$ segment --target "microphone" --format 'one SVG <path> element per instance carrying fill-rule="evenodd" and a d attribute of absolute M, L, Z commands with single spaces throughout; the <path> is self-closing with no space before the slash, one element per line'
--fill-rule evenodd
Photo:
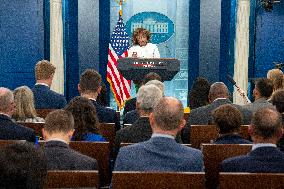
<path fill-rule="evenodd" d="M 247 96 L 241 88 L 237 85 L 235 80 L 228 74 L 227 73 L 227 78 L 229 82 L 233 84 L 235 87 L 236 85 L 237 90 L 239 93 L 244 99 L 247 103 L 251 103 L 251 102 Z"/>

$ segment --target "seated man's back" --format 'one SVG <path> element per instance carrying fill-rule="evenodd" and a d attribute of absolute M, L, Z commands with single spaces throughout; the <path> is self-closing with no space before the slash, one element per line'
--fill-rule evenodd
<path fill-rule="evenodd" d="M 184 127 L 185 123 L 183 116 L 183 107 L 180 101 L 171 97 L 163 97 L 158 102 L 153 111 L 149 116 L 150 123 L 153 133 L 150 140 L 121 148 L 117 157 L 114 170 L 117 171 L 178 171 L 187 172 L 191 171 L 196 172 L 202 171 L 203 165 L 202 154 L 200 150 L 195 149 L 178 144 L 175 140 L 177 133 Z"/>
<path fill-rule="evenodd" d="M 35 108 L 38 109 L 59 109 L 64 108 L 67 103 L 65 98 L 63 95 L 59 94 L 54 91 L 50 90 L 50 86 L 51 86 L 55 71 L 56 68 L 49 61 L 45 60 L 41 60 L 36 64 L 35 69 L 35 73 L 36 83 L 33 89 L 32 90 L 34 94 Z"/>
<path fill-rule="evenodd" d="M 77 152 L 70 148 L 68 144 L 74 132 L 74 121 L 73 117 L 71 113 L 65 110 L 56 110 L 50 113 L 49 113 L 45 120 L 46 120 L 45 125 L 43 131 L 43 135 L 45 142 L 45 152 L 47 160 L 47 165 L 48 169 L 71 170 L 92 170 L 97 169 L 97 161 L 90 157 L 81 154 Z"/>
<path fill-rule="evenodd" d="M 284 153 L 279 150 L 276 146 L 277 141 L 279 140 L 283 133 L 282 124 L 282 118 L 280 114 L 276 111 L 272 109 L 267 108 L 257 110 L 252 120 L 249 130 L 250 130 L 250 134 L 254 143 L 252 147 L 252 151 L 246 155 L 242 156 L 235 157 L 224 160 L 221 165 L 222 171 L 229 172 L 257 172 L 264 173 L 275 172 L 284 173 Z"/>
<path fill-rule="evenodd" d="M 161 137 L 154 137 L 148 141 L 120 148 L 119 154 L 116 161 L 115 171 L 164 171 L 187 172 L 198 172 L 202 171 L 203 166 L 202 155 L 201 151 L 179 144 L 173 139 Z"/>
<path fill-rule="evenodd" d="M 59 141 L 50 141 L 45 143 L 45 153 L 47 160 L 48 169 L 51 170 L 55 169 L 56 170 L 93 170 L 97 169 L 97 164 L 96 160 L 90 157 L 83 155 L 76 151 L 70 148 L 66 143 Z"/>

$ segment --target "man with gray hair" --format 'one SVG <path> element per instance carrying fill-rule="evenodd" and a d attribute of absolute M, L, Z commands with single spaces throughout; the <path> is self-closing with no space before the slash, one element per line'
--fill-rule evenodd
<path fill-rule="evenodd" d="M 2 87 L 0 89 L 0 139 L 5 140 L 26 140 L 30 142 L 35 142 L 36 137 L 35 134 L 34 130 L 31 129 L 18 124 L 13 122 L 11 118 L 13 114 L 14 110 L 14 97 L 12 91 L 6 88 Z"/>
<path fill-rule="evenodd" d="M 268 108 L 258 109 L 254 115 L 251 125 L 249 127 L 249 132 L 253 141 L 252 151 L 246 155 L 240 156 L 235 157 L 224 160 L 221 165 L 222 171 L 227 172 L 242 172 L 275 173 L 284 173 L 284 154 L 276 146 L 277 142 L 283 134 L 282 122 L 282 118 L 280 114 L 276 111 L 272 109 Z"/>
<path fill-rule="evenodd" d="M 196 149 L 179 144 L 175 141 L 175 137 L 177 134 L 184 126 L 186 122 L 183 117 L 184 111 L 182 103 L 178 99 L 171 97 L 163 97 L 158 103 L 149 117 L 151 127 L 153 131 L 151 138 L 147 141 L 124 147 L 121 148 L 118 155 L 115 166 L 114 171 L 162 171 L 185 172 L 199 172 L 203 170 L 203 160 L 201 151 Z"/>
<path fill-rule="evenodd" d="M 137 121 L 130 126 L 128 126 L 120 130 L 116 133 L 115 143 L 116 151 L 117 152 L 122 142 L 127 143 L 135 143 L 145 141 L 149 139 L 151 137 L 152 133 L 151 127 L 149 121 L 149 116 L 153 109 L 161 98 L 162 98 L 162 91 L 157 87 L 153 85 L 146 85 L 148 86 L 143 86 L 139 88 L 137 95 L 137 98 L 136 107 L 139 113 L 139 117 Z"/>
<path fill-rule="evenodd" d="M 123 124 L 132 124 L 139 119 L 139 113 L 137 108 L 137 104 L 136 107 L 136 109 L 128 112 L 126 113 L 123 120 Z M 157 80 L 152 80 L 148 81 L 145 85 L 145 86 L 149 85 L 153 85 L 159 88 L 162 92 L 162 93 L 164 97 L 164 85 L 161 81 Z"/>
<path fill-rule="evenodd" d="M 243 121 L 242 124 L 250 124 L 251 115 L 252 115 L 250 111 L 241 107 L 241 106 L 232 103 L 229 99 L 229 92 L 227 86 L 222 82 L 214 82 L 210 87 L 208 98 L 210 104 L 194 109 L 190 112 L 190 115 L 186 126 L 183 132 L 183 142 L 186 143 L 190 143 L 189 139 L 190 125 L 203 125 L 212 124 L 213 122 L 212 114 L 215 109 L 222 105 L 226 104 L 230 104 L 238 109 L 241 113 L 243 117 Z"/>

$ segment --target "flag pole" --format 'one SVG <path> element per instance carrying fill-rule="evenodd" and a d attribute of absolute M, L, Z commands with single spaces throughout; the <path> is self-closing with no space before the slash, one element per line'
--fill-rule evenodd
<path fill-rule="evenodd" d="M 119 5 L 119 16 L 122 17 L 123 11 L 122 13 L 122 8 L 123 0 L 120 0 Z"/>

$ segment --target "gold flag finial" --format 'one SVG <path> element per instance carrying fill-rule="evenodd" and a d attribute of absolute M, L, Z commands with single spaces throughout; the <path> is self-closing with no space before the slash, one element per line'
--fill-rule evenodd
<path fill-rule="evenodd" d="M 119 16 L 122 16 L 122 8 L 123 2 L 126 2 L 126 0 L 116 0 L 116 1 L 119 5 L 120 6 L 119 9 Z"/>

